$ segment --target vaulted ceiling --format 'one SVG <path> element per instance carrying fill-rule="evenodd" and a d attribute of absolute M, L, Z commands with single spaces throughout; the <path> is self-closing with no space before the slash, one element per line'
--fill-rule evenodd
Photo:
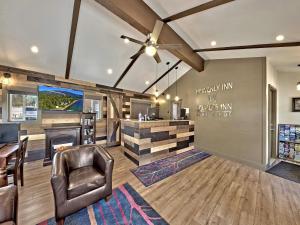
<path fill-rule="evenodd" d="M 63 76 L 65 74 L 74 0 L 0 0 L 0 64 Z M 218 47 L 240 45 L 271 43 L 276 42 L 275 38 L 278 34 L 282 34 L 286 37 L 285 42 L 300 41 L 300 12 L 300 0 L 237 0 L 169 23 L 168 24 L 194 49 L 211 47 L 210 42 L 215 39 Z M 145 36 L 130 25 L 103 7 L 94 0 L 82 0 L 81 5 L 75 41 L 70 76 L 72 78 L 110 86 L 114 85 L 124 70 L 130 62 L 130 57 L 137 52 L 140 46 L 132 43 L 126 44 L 119 38 L 123 34 L 141 40 L 146 40 Z M 146 81 L 153 82 L 168 69 L 166 62 L 173 64 L 179 59 L 167 51 L 160 50 L 160 55 L 163 62 L 157 65 L 154 59 L 144 54 L 139 58 L 117 87 L 135 91 L 142 92 L 147 88 Z M 272 64 L 279 70 L 288 71 L 300 71 L 297 66 L 300 62 L 300 47 L 291 47 L 287 48 L 261 49 L 197 53 L 206 59 L 213 59 L 243 57 L 267 56 Z M 161 18 L 165 18 L 176 13 L 209 1 L 206 0 L 144 0 Z M 161 92 L 167 88 L 168 82 L 167 76 L 159 81 L 156 88 Z M 191 67 L 183 62 L 179 64 L 178 78 L 187 72 Z M 29 49 L 35 45 L 39 48 L 39 54 L 33 54 Z M 175 71 L 171 71 L 170 76 L 170 85 L 176 80 Z M 152 87 L 147 93 L 154 93 L 156 87 Z M 106 73 L 109 68 L 113 70 L 112 74 Z"/>
<path fill-rule="evenodd" d="M 218 47 L 272 43 L 276 42 L 275 37 L 281 34 L 285 36 L 284 42 L 291 42 L 300 41 L 300 29 L 297 28 L 300 26 L 300 0 L 235 0 L 235 1 L 169 23 L 169 25 L 195 49 L 210 48 L 211 41 L 216 41 Z M 300 62 L 300 47 L 292 47 L 288 48 L 255 49 L 249 50 L 227 51 L 198 53 L 206 59 L 216 59 L 266 56 L 277 69 L 283 71 L 300 71 L 297 66 Z M 187 1 L 181 0 L 145 0 L 145 2 L 163 18 L 198 5 L 202 3 L 208 2 L 208 0 L 191 0 Z"/>

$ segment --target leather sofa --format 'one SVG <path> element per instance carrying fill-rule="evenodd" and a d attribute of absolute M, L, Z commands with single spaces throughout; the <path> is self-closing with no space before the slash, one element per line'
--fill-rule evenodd
<path fill-rule="evenodd" d="M 17 221 L 18 201 L 18 194 L 17 187 L 14 185 L 9 185 L 11 186 L 7 186 L 0 188 L 0 225 L 17 225 Z"/>
<path fill-rule="evenodd" d="M 52 170 L 51 181 L 55 202 L 55 217 L 58 224 L 63 224 L 65 217 L 77 211 L 94 203 L 103 198 L 107 201 L 112 193 L 112 176 L 114 160 L 106 150 L 100 146 L 94 145 L 84 145 L 80 146 L 77 146 L 61 152 L 57 152 L 54 157 Z"/>

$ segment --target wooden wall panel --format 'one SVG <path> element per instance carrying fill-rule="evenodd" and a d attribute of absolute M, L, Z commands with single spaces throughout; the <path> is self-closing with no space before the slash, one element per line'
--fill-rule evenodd
<path fill-rule="evenodd" d="M 83 90 L 85 93 L 85 97 L 89 99 L 102 99 L 102 113 L 103 119 L 96 122 L 96 136 L 97 144 L 106 144 L 107 138 L 107 94 L 116 93 L 121 96 L 126 96 L 129 97 L 129 103 L 130 103 L 130 98 L 146 98 L 150 99 L 151 95 L 145 95 L 133 92 L 123 91 L 125 90 L 111 88 L 103 85 L 70 79 L 71 80 L 65 80 L 64 78 L 52 75 L 23 70 L 2 66 L 0 64 L 0 76 L 2 75 L 1 71 L 11 72 L 12 77 L 12 81 L 10 86 L 0 84 L 0 120 L 4 122 L 8 120 L 8 115 L 7 111 L 8 107 L 8 102 L 1 100 L 7 98 L 7 91 L 11 90 L 18 91 L 28 92 L 37 94 L 38 84 L 60 86 L 62 87 Z M 45 139 L 44 128 L 62 125 L 78 125 L 80 122 L 80 113 L 54 112 L 44 112 L 38 111 L 38 120 L 36 121 L 25 122 L 21 123 L 21 136 L 29 136 L 28 153 L 29 160 L 34 160 L 40 158 L 43 154 L 45 146 Z M 130 105 L 131 104 L 125 103 L 126 110 L 129 108 L 129 111 L 124 111 L 130 113 Z M 122 97 L 120 99 L 120 104 L 124 106 Z M 6 113 L 2 114 L 2 109 L 4 109 Z M 122 110 L 120 115 L 123 116 Z"/>

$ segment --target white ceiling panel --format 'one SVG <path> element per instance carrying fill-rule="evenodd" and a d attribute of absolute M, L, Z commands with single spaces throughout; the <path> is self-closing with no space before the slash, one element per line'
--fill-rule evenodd
<path fill-rule="evenodd" d="M 65 72 L 73 7 L 74 0 L 0 0 L 0 64 L 63 76 Z M 237 0 L 236 1 L 169 23 L 172 28 L 186 41 L 194 48 L 210 48 L 210 42 L 214 39 L 217 43 L 216 47 L 267 43 L 275 42 L 276 35 L 282 34 L 286 37 L 284 42 L 300 41 L 300 0 Z M 126 45 L 120 37 L 123 34 L 143 41 L 146 37 L 128 24 L 104 8 L 93 0 L 82 0 L 82 4 L 78 24 L 70 76 L 75 79 L 106 85 L 113 86 L 129 63 L 132 56 L 141 46 L 131 43 Z M 300 47 L 290 47 L 292 48 L 260 49 L 200 53 L 202 57 L 206 59 L 238 58 L 243 57 L 268 57 L 270 61 L 279 71 L 299 71 L 300 55 Z M 147 88 L 145 81 L 149 81 L 150 85 L 156 78 L 156 64 L 154 60 L 146 55 L 142 55 L 127 74 L 118 87 L 130 90 L 141 92 Z M 147 4 L 163 18 L 204 3 L 210 0 L 144 0 Z M 158 76 L 167 70 L 166 62 L 175 63 L 178 59 L 166 51 L 158 51 L 163 61 L 158 66 Z M 167 76 L 156 85 L 159 92 L 163 92 L 167 87 Z M 191 68 L 182 62 L 179 67 L 178 78 Z M 39 49 L 39 54 L 34 54 L 29 50 L 35 44 Z M 175 76 L 170 76 L 170 85 L 175 81 Z M 154 93 L 156 87 L 152 87 L 147 93 Z M 113 70 L 112 74 L 106 73 L 109 68 Z"/>
<path fill-rule="evenodd" d="M 0 64 L 12 66 L 41 72 L 57 74 L 64 74 L 67 56 L 67 50 L 71 24 L 73 0 L 25 0 L 0 0 Z M 39 49 L 39 54 L 34 54 L 29 50 L 35 44 Z"/>
<path fill-rule="evenodd" d="M 163 50 L 159 50 L 158 52 L 162 62 L 158 64 L 155 62 L 154 58 L 144 54 L 140 56 L 136 63 L 128 73 L 121 83 L 120 82 L 120 87 L 126 89 L 133 90 L 141 92 L 145 90 L 148 86 L 144 82 L 149 81 L 151 85 L 155 80 L 165 72 L 168 70 L 168 66 L 165 64 L 170 61 L 170 67 L 178 61 L 178 59 L 170 53 L 167 51 Z M 157 75 L 156 72 L 156 67 L 157 69 Z"/>
<path fill-rule="evenodd" d="M 167 75 L 162 79 L 154 86 L 147 91 L 148 94 L 155 94 L 156 90 L 158 91 L 159 95 L 163 93 L 168 87 L 168 75 Z M 177 75 L 177 79 L 179 79 L 181 77 L 191 69 L 191 67 L 185 63 L 183 62 L 181 62 L 178 66 Z M 169 73 L 169 86 L 171 86 L 176 80 L 176 72 L 177 71 L 173 70 Z M 173 64 L 172 62 L 171 65 L 172 65 L 177 62 L 175 60 Z M 166 68 L 165 71 L 167 70 Z"/>
<path fill-rule="evenodd" d="M 86 0 L 82 2 L 79 18 L 73 56 L 71 71 L 71 77 L 75 79 L 83 79 L 87 81 L 110 86 L 113 86 L 119 77 L 130 62 L 130 56 L 134 54 L 140 47 L 139 45 L 130 43 L 128 45 L 119 37 L 123 34 L 143 41 L 146 37 L 140 33 L 125 22 L 104 8 L 93 0 Z M 113 70 L 113 74 L 108 74 L 106 70 L 110 68 Z"/>
<path fill-rule="evenodd" d="M 194 7 L 205 3 L 211 1 L 211 0 L 164 0 L 144 0 L 144 2 L 150 6 L 161 18 L 165 18 L 183 11 Z"/>
<path fill-rule="evenodd" d="M 267 57 L 274 66 L 278 71 L 282 71 L 291 72 L 300 71 L 300 67 L 296 66 L 300 63 L 300 47 L 293 47 L 289 48 L 281 48 L 259 49 L 253 49 L 233 51 L 229 51 L 211 52 L 209 53 L 209 57 L 204 58 L 223 59 L 237 58 L 260 57 Z"/>
<path fill-rule="evenodd" d="M 282 33 L 285 37 L 285 42 L 300 41 L 300 12 L 300 0 L 237 0 L 232 2 L 186 17 L 170 23 L 170 26 L 194 48 L 211 48 L 210 44 L 213 40 L 217 42 L 217 47 L 270 43 L 276 42 L 275 37 Z M 235 51 L 213 52 L 201 53 L 200 55 L 207 59 L 211 59 L 265 56 L 270 57 L 270 62 L 280 70 L 293 69 L 295 66 L 293 62 L 300 61 L 300 58 L 295 58 L 298 54 L 298 47 L 285 50 L 262 50 L 260 49 L 248 51 Z M 179 4 L 174 4 L 172 0 L 147 0 L 145 1 L 163 17 L 169 16 L 175 12 L 181 11 L 185 9 L 183 1 L 177 0 Z M 193 7 L 196 3 L 200 4 L 204 2 L 194 0 Z M 284 52 L 285 57 L 280 56 Z"/>

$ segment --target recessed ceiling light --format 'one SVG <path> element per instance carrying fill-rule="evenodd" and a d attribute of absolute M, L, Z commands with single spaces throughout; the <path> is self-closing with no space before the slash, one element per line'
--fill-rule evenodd
<path fill-rule="evenodd" d="M 286 38 L 282 35 L 278 35 L 276 38 L 277 41 L 282 41 Z"/>
<path fill-rule="evenodd" d="M 146 81 L 145 84 L 148 85 L 151 83 L 148 81 Z"/>
<path fill-rule="evenodd" d="M 34 45 L 34 46 L 31 47 L 31 52 L 35 54 L 37 54 L 39 51 L 38 47 Z"/>
<path fill-rule="evenodd" d="M 113 71 L 110 67 L 108 70 L 107 68 L 107 73 L 110 74 L 114 73 L 113 72 Z"/>
<path fill-rule="evenodd" d="M 217 45 L 216 41 L 212 41 L 211 44 L 211 46 L 216 46 Z"/>
<path fill-rule="evenodd" d="M 128 44 L 130 42 L 128 38 L 125 38 L 124 41 L 124 43 Z"/>

